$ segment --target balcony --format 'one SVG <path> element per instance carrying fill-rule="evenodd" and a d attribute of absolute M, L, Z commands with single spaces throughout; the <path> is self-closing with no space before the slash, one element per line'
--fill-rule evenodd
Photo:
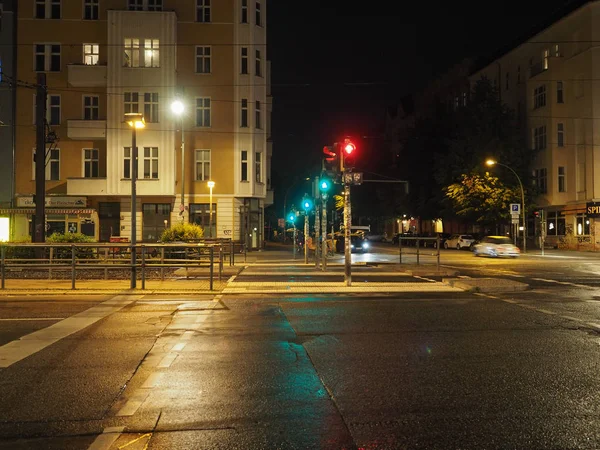
<path fill-rule="evenodd" d="M 67 178 L 67 195 L 99 195 L 106 194 L 107 188 L 107 178 Z"/>
<path fill-rule="evenodd" d="M 106 140 L 106 120 L 68 120 L 67 134 L 68 138 L 75 140 Z"/>
<path fill-rule="evenodd" d="M 68 85 L 74 87 L 105 87 L 107 83 L 107 69 L 106 65 L 95 65 L 73 64 L 68 64 Z"/>

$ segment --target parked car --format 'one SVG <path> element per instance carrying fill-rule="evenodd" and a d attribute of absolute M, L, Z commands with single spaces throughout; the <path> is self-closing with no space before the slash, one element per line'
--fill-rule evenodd
<path fill-rule="evenodd" d="M 514 245 L 509 237 L 503 236 L 486 236 L 477 244 L 473 248 L 473 252 L 475 256 L 484 255 L 495 257 L 509 256 L 514 258 L 520 256 L 520 249 Z"/>
<path fill-rule="evenodd" d="M 444 249 L 455 248 L 458 250 L 465 248 L 469 248 L 472 242 L 475 240 L 473 236 L 469 234 L 454 234 L 449 237 L 444 243 Z"/>
<path fill-rule="evenodd" d="M 440 246 L 443 247 L 446 240 L 450 237 L 450 233 L 431 233 L 426 236 L 432 238 L 437 238 L 439 235 L 439 238 Z M 437 239 L 433 240 L 427 240 L 423 241 L 423 245 L 424 247 L 428 247 L 437 248 Z"/>

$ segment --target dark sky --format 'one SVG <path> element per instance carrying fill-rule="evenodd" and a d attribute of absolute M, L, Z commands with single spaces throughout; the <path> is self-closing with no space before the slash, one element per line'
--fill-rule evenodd
<path fill-rule="evenodd" d="M 501 47 L 510 44 L 562 7 L 581 0 L 529 0 L 497 2 L 443 2 L 432 0 L 417 2 L 402 0 L 393 2 L 341 0 L 324 0 L 305 2 L 286 0 L 272 0 L 269 5 L 268 55 L 272 65 L 273 117 L 273 178 L 277 203 L 282 202 L 280 193 L 289 185 L 292 175 L 302 174 L 320 161 L 323 145 L 331 144 L 338 135 L 365 136 L 363 152 L 375 151 L 382 145 L 381 134 L 386 106 L 423 85 L 432 77 L 465 57 L 492 55 Z"/>

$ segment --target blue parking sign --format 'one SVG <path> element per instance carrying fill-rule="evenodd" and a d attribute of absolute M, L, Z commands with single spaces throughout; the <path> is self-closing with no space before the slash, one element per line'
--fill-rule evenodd
<path fill-rule="evenodd" d="M 520 204 L 510 204 L 510 212 L 513 213 L 519 213 L 520 211 Z"/>

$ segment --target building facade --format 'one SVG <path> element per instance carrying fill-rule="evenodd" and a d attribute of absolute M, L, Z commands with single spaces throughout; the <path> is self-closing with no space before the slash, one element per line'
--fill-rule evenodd
<path fill-rule="evenodd" d="M 527 142 L 538 152 L 532 171 L 539 196 L 536 202 L 542 212 L 539 219 L 534 220 L 533 211 L 529 211 L 529 235 L 538 237 L 545 233 L 546 243 L 556 247 L 586 250 L 600 250 L 600 216 L 593 207 L 600 199 L 600 50 L 597 44 L 600 38 L 600 1 L 589 1 L 506 53 L 472 75 L 472 83 L 484 76 L 492 80 L 498 89 L 502 101 L 513 109 L 527 134 Z"/>
<path fill-rule="evenodd" d="M 203 225 L 206 236 L 228 238 L 247 243 L 250 248 L 259 248 L 263 245 L 264 209 L 272 203 L 270 180 L 271 141 L 270 136 L 271 112 L 270 69 L 266 52 L 266 0 L 228 0 L 214 3 L 208 0 L 18 0 L 17 79 L 34 84 L 38 72 L 46 73 L 48 90 L 47 125 L 60 139 L 46 151 L 47 233 L 77 230 L 104 242 L 115 236 L 131 237 L 132 131 L 124 121 L 125 113 L 142 113 L 146 127 L 137 131 L 137 240 L 156 243 L 163 229 L 181 221 Z M 35 91 L 18 87 L 16 115 L 16 172 L 15 207 L 10 212 L 16 238 L 29 234 L 35 188 L 33 154 L 35 143 Z M 183 113 L 177 116 L 170 107 L 176 101 L 183 103 Z M 207 181 L 215 182 L 210 190 Z"/>
<path fill-rule="evenodd" d="M 15 97 L 16 93 L 14 83 L 10 76 L 14 74 L 15 56 L 14 46 L 15 32 L 15 2 L 11 0 L 0 0 L 0 42 L 7 45 L 0 45 L 0 154 L 2 161 L 0 168 L 0 208 L 11 208 L 14 195 L 14 150 L 15 126 L 14 117 Z M 8 218 L 0 216 L 0 241 L 8 240 L 10 234 L 10 222 Z"/>

